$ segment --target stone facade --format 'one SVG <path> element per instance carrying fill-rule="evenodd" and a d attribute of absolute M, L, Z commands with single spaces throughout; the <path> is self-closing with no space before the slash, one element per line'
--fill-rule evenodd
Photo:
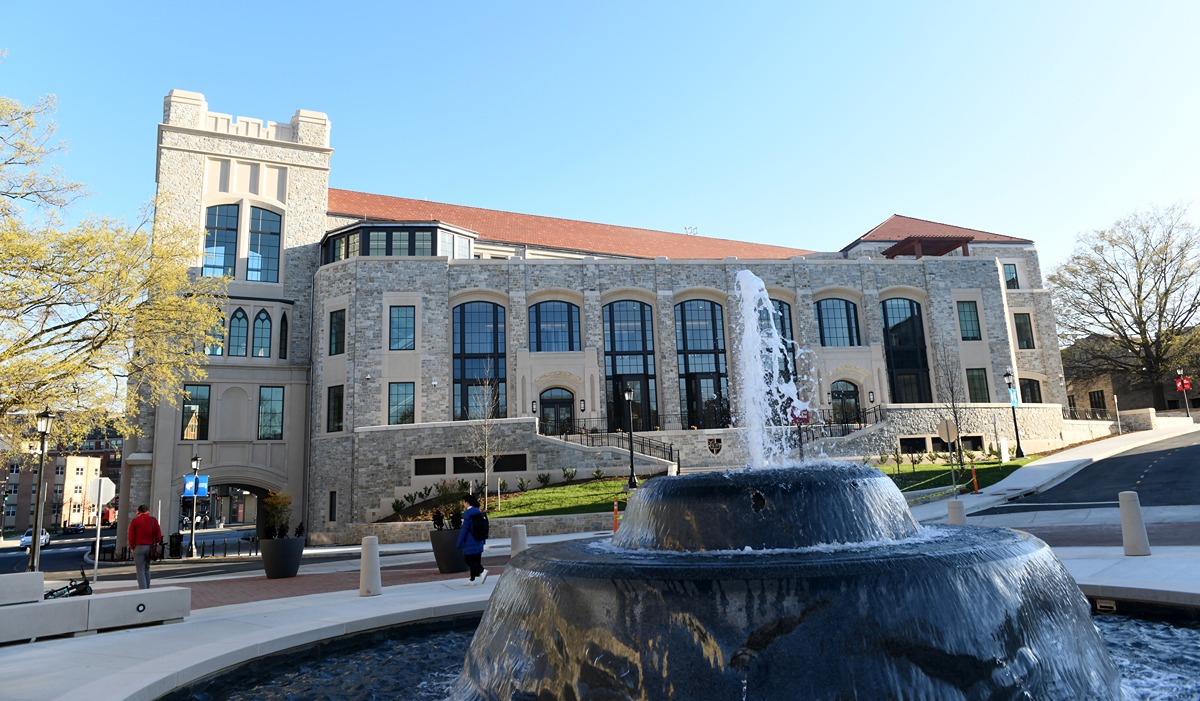
<path fill-rule="evenodd" d="M 288 320 L 287 358 L 212 356 L 205 384 L 211 388 L 209 437 L 184 440 L 182 406 L 148 407 L 143 437 L 130 448 L 122 488 L 130 503 L 162 503 L 172 523 L 188 459 L 198 454 L 212 483 L 290 492 L 313 542 L 344 542 L 366 531 L 361 525 L 389 513 L 392 500 L 447 479 L 478 478 L 463 459 L 477 452 L 469 437 L 472 422 L 455 421 L 452 314 L 464 302 L 490 302 L 504 308 L 507 401 L 496 424 L 497 453 L 510 457 L 502 476 L 511 483 L 574 468 L 581 478 L 597 470 L 614 475 L 627 471 L 628 449 L 586 445 L 537 435 L 537 404 L 549 389 L 565 394 L 573 420 L 590 431 L 611 429 L 608 412 L 629 406 L 622 397 L 611 397 L 605 362 L 605 306 L 628 299 L 650 305 L 657 415 L 674 418 L 675 425 L 638 433 L 669 444 L 685 470 L 745 465 L 746 454 L 738 428 L 686 426 L 678 356 L 677 305 L 698 299 L 720 305 L 730 415 L 739 416 L 735 305 L 730 298 L 738 271 L 750 270 L 763 280 L 772 299 L 787 305 L 806 374 L 804 393 L 816 410 L 830 411 L 834 382 L 851 383 L 862 409 L 881 411 L 887 419 L 828 449 L 843 455 L 893 453 L 898 438 L 932 435 L 942 415 L 944 377 L 957 376 L 963 386 L 967 369 L 985 372 L 988 404 L 968 405 L 966 432 L 989 436 L 1009 429 L 1005 370 L 1040 383 L 1044 404 L 1020 407 L 1022 439 L 1030 451 L 1061 441 L 1064 389 L 1049 293 L 1043 287 L 1035 249 L 1026 241 L 995 236 L 949 255 L 888 259 L 884 242 L 861 241 L 840 252 L 764 260 L 644 258 L 573 251 L 566 240 L 541 247 L 495 240 L 437 221 L 421 222 L 456 244 L 449 255 L 327 255 L 329 246 L 380 223 L 328 212 L 329 120 L 322 114 L 300 110 L 289 123 L 264 122 L 209 112 L 202 95 L 174 90 L 166 99 L 159 134 L 158 178 L 162 220 L 196 228 L 201 242 L 208 207 L 239 205 L 238 251 L 227 312 Z M 933 405 L 900 405 L 893 398 L 881 304 L 896 297 L 919 304 Z M 536 353 L 529 344 L 530 307 L 546 301 L 567 302 L 579 309 L 580 350 Z M 278 283 L 248 281 L 248 209 L 261 208 L 283 216 Z M 814 304 L 831 297 L 854 304 L 860 344 L 822 347 Z M 283 439 L 261 440 L 254 432 L 259 387 L 283 387 Z M 389 307 L 414 308 L 413 348 L 389 349 Z M 412 424 L 389 425 L 389 384 L 413 388 Z M 958 302 L 976 303 L 981 340 L 961 340 Z M 1017 350 L 1015 313 L 1028 313 L 1033 321 L 1034 348 Z M 669 472 L 675 465 L 638 454 L 638 472 Z M 1005 284 L 1004 264 L 1016 266 L 1020 283 L 1015 290 Z M 331 423 L 330 402 L 339 399 L 341 410 Z M 332 346 L 335 317 L 344 330 Z"/>

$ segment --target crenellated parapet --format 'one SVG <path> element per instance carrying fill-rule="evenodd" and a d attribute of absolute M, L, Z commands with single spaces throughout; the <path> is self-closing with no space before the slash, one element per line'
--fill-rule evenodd
<path fill-rule="evenodd" d="M 297 110 L 288 124 L 209 111 L 204 95 L 196 92 L 174 89 L 164 99 L 163 123 L 172 126 L 206 131 L 218 134 L 277 141 L 328 148 L 330 141 L 330 121 L 325 113 L 307 110 Z"/>

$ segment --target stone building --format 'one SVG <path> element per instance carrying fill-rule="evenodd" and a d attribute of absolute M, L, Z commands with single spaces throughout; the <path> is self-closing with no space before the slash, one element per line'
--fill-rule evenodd
<path fill-rule="evenodd" d="M 440 480 L 481 479 L 482 433 L 496 459 L 488 486 L 562 478 L 563 470 L 576 469 L 578 476 L 743 465 L 731 295 L 738 271 L 750 270 L 765 281 L 782 333 L 807 351 L 789 353 L 787 363 L 803 377 L 813 422 L 854 428 L 840 443 L 864 454 L 890 451 L 902 437 L 929 445 L 951 384 L 976 424 L 963 429 L 979 437 L 1001 431 L 993 416 L 1009 417 L 1009 369 L 1030 420 L 1026 444 L 1057 445 L 1062 439 L 1063 375 L 1051 305 L 1032 241 L 895 215 L 838 251 L 824 252 L 542 217 L 329 188 L 330 121 L 324 114 L 299 110 L 289 123 L 269 123 L 210 112 L 202 95 L 176 90 L 167 95 L 158 135 L 159 216 L 197 228 L 196 273 L 231 277 L 223 346 L 210 348 L 208 377 L 186 385 L 187 399 L 143 411 L 140 437 L 127 441 L 121 503 L 160 503 L 176 510 L 190 459 L 198 455 L 211 483 L 250 491 L 281 490 L 291 493 L 313 542 L 343 540 L 347 525 L 386 516 L 394 499 L 428 493 Z M 641 441 L 630 451 L 629 430 Z"/>

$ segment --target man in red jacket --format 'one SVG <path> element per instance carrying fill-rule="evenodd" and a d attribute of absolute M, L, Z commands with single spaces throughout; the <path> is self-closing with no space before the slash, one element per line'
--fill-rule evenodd
<path fill-rule="evenodd" d="M 138 505 L 136 517 L 130 521 L 128 528 L 128 544 L 133 550 L 138 585 L 140 589 L 148 589 L 150 585 L 150 563 L 154 555 L 154 550 L 161 544 L 162 536 L 158 521 L 148 513 L 148 505 Z"/>

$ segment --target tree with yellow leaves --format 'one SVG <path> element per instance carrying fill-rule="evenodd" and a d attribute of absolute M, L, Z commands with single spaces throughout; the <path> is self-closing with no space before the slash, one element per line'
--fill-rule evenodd
<path fill-rule="evenodd" d="M 91 217 L 72 227 L 61 224 L 63 208 L 83 193 L 81 185 L 65 180 L 46 160 L 64 147 L 53 142 L 53 97 L 46 97 L 31 106 L 0 96 L 0 308 L 0 450 L 17 445 L 33 414 L 47 406 L 60 414 L 62 430 L 77 434 L 106 423 L 128 434 L 136 427 L 133 414 L 139 405 L 150 406 L 180 397 L 184 380 L 204 377 L 204 345 L 220 344 L 224 279 L 198 276 L 194 269 L 199 257 L 200 231 L 155 225 L 152 210 L 135 227 L 114 219 Z"/>

